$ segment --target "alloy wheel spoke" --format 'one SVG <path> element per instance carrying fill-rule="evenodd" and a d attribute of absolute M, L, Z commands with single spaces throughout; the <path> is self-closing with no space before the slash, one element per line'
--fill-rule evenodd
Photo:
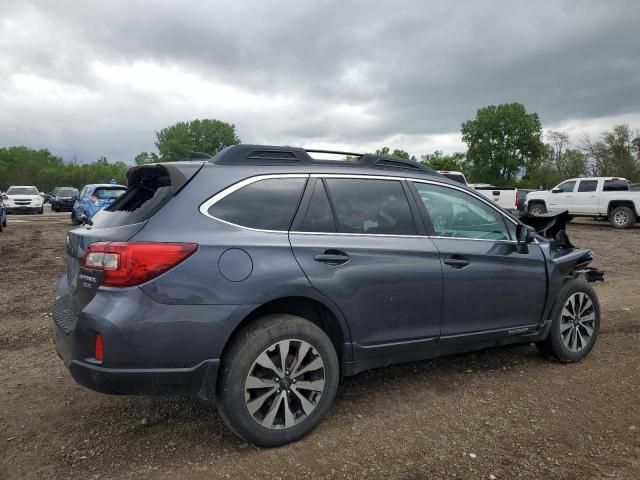
<path fill-rule="evenodd" d="M 276 366 L 268 355 L 266 351 L 260 355 L 256 361 L 256 363 L 265 368 L 271 370 L 279 376 L 283 376 L 285 372 L 281 372 Z"/>
<path fill-rule="evenodd" d="M 265 404 L 266 400 L 272 396 L 275 392 L 275 385 L 270 390 L 263 394 L 247 402 L 247 407 L 252 416 Z"/>
<path fill-rule="evenodd" d="M 286 361 L 289 351 L 290 344 L 289 340 L 285 340 L 278 343 L 280 356 L 282 373 L 285 375 L 287 370 Z"/>
<path fill-rule="evenodd" d="M 573 326 L 574 325 L 570 322 L 561 322 L 560 326 L 560 330 L 562 334 L 563 334 Z"/>
<path fill-rule="evenodd" d="M 291 376 L 295 376 L 298 368 L 299 368 L 307 354 L 311 348 L 309 344 L 305 342 L 301 342 L 296 356 L 295 363 L 291 369 Z"/>
<path fill-rule="evenodd" d="M 284 400 L 284 410 L 285 428 L 288 428 L 295 425 L 295 418 L 292 411 L 291 410 L 288 395 L 284 394 L 283 396 Z"/>
<path fill-rule="evenodd" d="M 292 390 L 296 396 L 297 396 L 301 403 L 302 408 L 305 414 L 308 415 L 312 412 L 315 407 L 314 406 L 306 397 L 299 392 L 298 391 L 296 386 L 292 386 Z"/>
<path fill-rule="evenodd" d="M 250 375 L 247 379 L 245 385 L 245 389 L 266 388 L 276 388 L 276 384 L 273 380 L 269 379 L 265 379 L 256 377 L 257 376 Z"/>
<path fill-rule="evenodd" d="M 315 358 L 309 363 L 301 369 L 296 372 L 295 377 L 297 377 L 307 372 L 319 369 L 324 367 L 322 360 L 319 356 Z"/>
<path fill-rule="evenodd" d="M 323 378 L 319 380 L 307 381 L 300 381 L 296 382 L 295 387 L 299 389 L 309 390 L 316 391 L 323 391 L 325 382 Z"/>
<path fill-rule="evenodd" d="M 264 426 L 268 428 L 272 428 L 274 421 L 279 409 L 281 403 L 285 394 L 281 393 L 277 398 L 275 398 L 271 406 L 264 417 L 261 423 Z"/>
<path fill-rule="evenodd" d="M 593 312 L 590 313 L 580 318 L 580 323 L 590 322 L 590 323 L 595 321 L 595 313 Z"/>
<path fill-rule="evenodd" d="M 585 298 L 582 307 L 579 312 L 580 317 L 581 316 L 585 314 L 591 307 L 592 309 L 592 304 L 590 300 L 585 296 Z"/>
<path fill-rule="evenodd" d="M 589 338 L 591 337 L 594 329 L 593 328 L 589 326 L 584 324 L 580 324 L 580 328 L 584 329 L 584 330 Z"/>

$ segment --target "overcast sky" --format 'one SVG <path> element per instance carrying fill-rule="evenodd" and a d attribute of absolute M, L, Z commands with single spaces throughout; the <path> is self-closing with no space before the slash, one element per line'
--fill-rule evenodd
<path fill-rule="evenodd" d="M 155 131 L 178 121 L 209 117 L 234 123 L 243 142 L 343 148 L 368 152 L 382 145 L 404 148 L 414 154 L 462 150 L 460 123 L 472 117 L 480 106 L 517 101 L 539 114 L 545 128 L 563 129 L 577 139 L 583 131 L 593 135 L 620 122 L 640 128 L 640 1 L 467 1 L 446 2 L 406 1 L 212 1 L 208 2 L 134 1 L 0 0 L 0 146 L 21 145 L 47 149 L 68 159 L 75 155 L 83 162 L 101 157 L 130 162 L 138 151 L 154 151 Z"/>

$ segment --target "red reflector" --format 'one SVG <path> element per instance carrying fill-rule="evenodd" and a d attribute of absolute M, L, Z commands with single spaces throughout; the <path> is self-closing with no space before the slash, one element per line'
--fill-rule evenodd
<path fill-rule="evenodd" d="M 102 285 L 117 287 L 128 287 L 138 285 L 150 280 L 169 270 L 193 254 L 199 245 L 191 243 L 118 242 L 98 242 L 89 246 L 85 255 L 83 265 L 87 268 L 103 271 Z"/>
<path fill-rule="evenodd" d="M 98 334 L 96 334 L 95 339 L 95 352 L 94 356 L 95 360 L 103 362 L 104 358 L 103 343 L 103 339 L 102 335 Z"/>

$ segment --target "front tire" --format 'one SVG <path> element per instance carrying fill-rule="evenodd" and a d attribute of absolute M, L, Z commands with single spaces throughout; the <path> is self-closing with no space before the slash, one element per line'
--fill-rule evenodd
<path fill-rule="evenodd" d="M 567 281 L 561 288 L 555 305 L 551 312 L 552 323 L 549 333 L 546 339 L 536 344 L 539 350 L 544 354 L 551 355 L 563 363 L 573 363 L 581 361 L 588 355 L 595 345 L 598 336 L 600 323 L 600 305 L 594 289 L 582 278 L 576 278 Z"/>
<path fill-rule="evenodd" d="M 536 216 L 547 213 L 546 205 L 540 202 L 538 202 L 531 205 L 530 205 L 529 209 L 529 213 L 532 215 Z"/>
<path fill-rule="evenodd" d="M 38 212 L 38 214 L 42 214 L 44 213 L 44 209 L 42 206 Z"/>
<path fill-rule="evenodd" d="M 625 229 L 630 228 L 634 225 L 635 221 L 635 214 L 633 210 L 629 207 L 624 206 L 620 206 L 615 208 L 611 211 L 609 216 L 609 220 L 613 227 L 621 229 Z"/>
<path fill-rule="evenodd" d="M 234 433 L 246 441 L 261 447 L 275 447 L 299 440 L 309 433 L 322 419 L 333 402 L 339 379 L 339 366 L 336 351 L 329 337 L 316 325 L 302 318 L 291 315 L 269 315 L 253 322 L 236 336 L 228 351 L 223 357 L 216 395 L 219 414 Z"/>

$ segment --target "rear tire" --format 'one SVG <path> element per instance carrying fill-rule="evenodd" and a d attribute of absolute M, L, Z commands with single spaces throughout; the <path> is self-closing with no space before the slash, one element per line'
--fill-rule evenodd
<path fill-rule="evenodd" d="M 336 351 L 329 337 L 316 325 L 300 317 L 282 314 L 267 316 L 256 320 L 238 334 L 223 357 L 216 393 L 218 412 L 230 429 L 243 440 L 262 447 L 275 447 L 299 440 L 309 433 L 321 420 L 333 402 L 339 379 L 339 366 Z"/>
<path fill-rule="evenodd" d="M 529 212 L 530 214 L 535 216 L 547 213 L 547 210 L 545 204 L 540 202 L 538 202 L 531 205 L 529 207 Z"/>
<path fill-rule="evenodd" d="M 636 217 L 634 211 L 629 207 L 624 206 L 620 206 L 615 208 L 610 212 L 609 219 L 610 222 L 613 227 L 621 229 L 625 229 L 630 228 L 634 225 Z"/>
<path fill-rule="evenodd" d="M 546 339 L 536 344 L 541 353 L 552 356 L 563 363 L 573 363 L 581 361 L 588 355 L 595 345 L 598 336 L 600 323 L 600 308 L 597 296 L 593 288 L 582 278 L 575 278 L 565 282 L 558 295 L 556 303 L 551 312 L 552 324 L 548 335 Z"/>

